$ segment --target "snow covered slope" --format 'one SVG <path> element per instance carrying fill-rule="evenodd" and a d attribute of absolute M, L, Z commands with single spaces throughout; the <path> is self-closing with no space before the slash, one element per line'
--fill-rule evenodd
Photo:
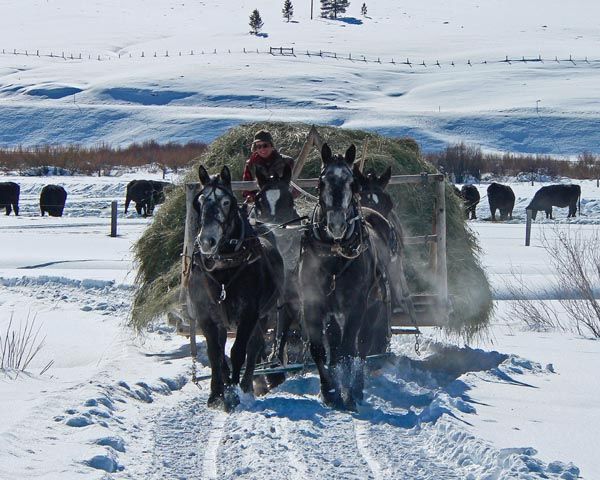
<path fill-rule="evenodd" d="M 568 6 L 556 0 L 474 2 L 469 0 L 419 2 L 387 0 L 368 2 L 368 16 L 360 16 L 360 2 L 352 2 L 346 14 L 337 21 L 319 18 L 319 2 L 294 2 L 294 19 L 288 24 L 281 15 L 282 2 L 272 0 L 191 2 L 149 0 L 77 2 L 73 0 L 27 0 L 23 2 L 0 2 L 4 25 L 0 34 L 0 145 L 107 142 L 118 146 L 150 139 L 162 141 L 210 141 L 234 124 L 253 120 L 289 120 L 372 129 L 385 134 L 415 137 L 426 150 L 443 148 L 447 142 L 467 141 L 487 149 L 575 156 L 585 150 L 597 153 L 600 94 L 597 19 L 600 6 L 591 0 L 583 0 Z M 248 18 L 254 7 L 259 9 L 265 25 L 259 36 L 249 34 Z M 270 55 L 270 47 L 294 47 L 294 56 Z M 315 3 L 315 16 L 310 19 L 310 3 Z"/>

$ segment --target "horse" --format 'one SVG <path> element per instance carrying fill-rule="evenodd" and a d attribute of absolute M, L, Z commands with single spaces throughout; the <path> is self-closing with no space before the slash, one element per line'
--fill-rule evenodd
<path fill-rule="evenodd" d="M 302 236 L 302 247 L 300 261 L 300 276 L 304 326 L 308 336 L 310 352 L 319 372 L 321 397 L 326 405 L 336 408 L 354 410 L 363 397 L 364 367 L 367 352 L 364 334 L 369 328 L 365 323 L 365 316 L 371 291 L 379 286 L 376 252 L 371 247 L 372 230 L 362 220 L 357 196 L 359 187 L 351 169 L 357 151 L 353 144 L 345 151 L 345 156 L 334 155 L 326 142 L 321 149 L 322 166 L 318 186 L 318 202 L 312 214 L 312 223 Z M 326 342 L 329 352 L 327 360 Z"/>
<path fill-rule="evenodd" d="M 374 245 L 378 252 L 381 283 L 379 294 L 383 293 L 381 300 L 384 304 L 379 306 L 379 313 L 373 326 L 370 330 L 369 355 L 383 353 L 387 350 L 391 337 L 391 314 L 393 309 L 400 307 L 407 313 L 413 324 L 417 326 L 417 317 L 406 278 L 403 262 L 404 245 L 403 240 L 403 234 L 400 221 L 394 210 L 394 203 L 389 193 L 385 190 L 391 177 L 391 165 L 387 168 L 381 176 L 377 176 L 374 170 L 370 170 L 366 175 L 362 173 L 358 165 L 354 165 L 353 173 L 359 184 L 359 198 L 365 220 L 372 227 L 376 234 Z"/>
<path fill-rule="evenodd" d="M 295 209 L 293 196 L 290 188 L 291 168 L 286 164 L 281 175 L 275 172 L 269 172 L 263 167 L 258 165 L 255 172 L 259 190 L 255 197 L 254 211 L 256 219 L 260 222 L 260 227 L 271 234 L 284 262 L 285 279 L 281 304 L 278 308 L 278 312 L 273 345 L 270 361 L 278 361 L 282 366 L 287 363 L 289 355 L 285 347 L 291 338 L 298 340 L 299 333 L 297 327 L 292 338 L 290 335 L 292 326 L 300 326 L 301 309 L 299 293 L 299 283 L 298 272 L 301 236 L 297 229 L 283 228 L 288 224 L 298 224 L 302 219 Z M 277 385 L 285 380 L 285 374 L 267 376 L 271 388 Z"/>
<path fill-rule="evenodd" d="M 276 248 L 265 239 L 258 236 L 241 210 L 231 189 L 231 173 L 226 165 L 217 176 L 210 177 L 204 166 L 199 166 L 199 178 L 203 189 L 193 198 L 193 207 L 197 213 L 199 231 L 195 239 L 187 292 L 187 307 L 190 317 L 196 319 L 206 339 L 207 349 L 211 367 L 211 383 L 208 406 L 230 411 L 240 402 L 234 387 L 239 383 L 243 392 L 248 393 L 253 390 L 253 376 L 257 358 L 264 349 L 264 332 L 267 327 L 267 320 L 279 299 L 284 278 L 283 260 Z M 236 335 L 231 351 L 231 372 L 225 354 L 225 344 L 228 330 L 235 330 Z M 245 362 L 245 370 L 240 383 L 241 368 Z"/>

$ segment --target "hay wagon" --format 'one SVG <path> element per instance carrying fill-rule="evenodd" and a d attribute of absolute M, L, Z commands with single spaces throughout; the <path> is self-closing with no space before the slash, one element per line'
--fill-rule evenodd
<path fill-rule="evenodd" d="M 389 184 L 401 184 L 434 185 L 434 212 L 432 223 L 431 234 L 414 237 L 404 237 L 404 243 L 408 245 L 420 245 L 428 249 L 429 259 L 428 266 L 434 279 L 431 292 L 412 294 L 411 298 L 416 315 L 416 320 L 411 318 L 404 308 L 396 306 L 392 308 L 391 334 L 419 334 L 419 327 L 446 326 L 451 309 L 448 293 L 446 250 L 446 224 L 445 179 L 443 174 L 433 174 L 423 173 L 418 175 L 396 175 L 391 177 Z M 196 349 L 195 335 L 201 333 L 197 328 L 194 320 L 188 317 L 185 303 L 187 284 L 187 276 L 189 272 L 189 259 L 193 250 L 193 243 L 197 233 L 197 215 L 192 205 L 193 200 L 202 187 L 199 183 L 187 183 L 185 187 L 186 197 L 186 213 L 180 299 L 180 311 L 170 311 L 170 322 L 176 326 L 178 334 L 190 337 L 193 355 Z M 310 131 L 298 157 L 295 162 L 292 178 L 293 185 L 302 189 L 316 187 L 318 182 L 316 178 L 298 178 L 311 149 L 315 147 L 320 151 L 323 141 L 314 125 Z M 252 181 L 233 181 L 232 189 L 238 191 L 256 189 L 256 184 Z M 362 152 L 361 169 L 366 152 Z"/>

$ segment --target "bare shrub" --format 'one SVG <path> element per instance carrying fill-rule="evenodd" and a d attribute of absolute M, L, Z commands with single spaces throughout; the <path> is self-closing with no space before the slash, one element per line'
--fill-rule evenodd
<path fill-rule="evenodd" d="M 509 278 L 505 283 L 506 288 L 511 299 L 508 310 L 509 318 L 520 318 L 526 325 L 528 329 L 535 331 L 541 331 L 564 330 L 557 311 L 554 305 L 546 299 L 550 297 L 550 293 L 546 290 L 541 291 L 535 290 L 524 282 L 522 275 L 514 270 L 511 270 L 511 274 Z"/>
<path fill-rule="evenodd" d="M 176 170 L 186 166 L 206 150 L 207 146 L 203 143 L 191 142 L 184 145 L 174 143 L 160 144 L 150 141 L 139 144 L 134 143 L 125 148 L 113 148 L 105 143 L 90 147 L 76 145 L 58 146 L 51 146 L 45 145 L 26 148 L 20 146 L 12 148 L 0 148 L 0 170 L 7 171 L 16 170 L 24 171 L 31 168 L 49 166 L 62 168 L 76 174 L 90 174 L 108 175 L 113 167 L 121 166 L 130 167 L 136 167 L 151 164 L 157 165 L 163 172 L 168 168 Z"/>
<path fill-rule="evenodd" d="M 557 273 L 557 282 L 560 287 L 566 290 L 566 294 L 559 301 L 570 317 L 574 320 L 578 334 L 591 333 L 595 338 L 600 338 L 600 302 L 597 297 L 600 284 L 600 238 L 596 232 L 590 238 L 584 238 L 580 231 L 562 230 L 555 226 L 555 234 L 551 240 L 545 234 L 542 238 L 543 245 L 548 251 L 553 265 Z"/>
<path fill-rule="evenodd" d="M 19 372 L 25 372 L 28 368 L 30 364 L 43 347 L 45 338 L 38 339 L 41 326 L 36 328 L 36 321 L 35 316 L 31 319 L 28 317 L 24 325 L 20 325 L 17 329 L 13 327 L 13 315 L 12 313 L 5 333 L 0 332 L 0 370 L 6 371 L 11 370 Z M 55 361 L 51 360 L 41 370 L 40 375 L 46 372 L 52 365 Z"/>
<path fill-rule="evenodd" d="M 559 159 L 546 155 L 536 155 L 505 153 L 501 154 L 489 153 L 482 153 L 480 148 L 461 143 L 447 146 L 444 151 L 424 154 L 426 159 L 446 173 L 454 174 L 457 183 L 463 183 L 466 173 L 478 179 L 482 173 L 489 173 L 499 176 L 514 176 L 521 172 L 529 172 L 533 175 L 542 174 L 553 177 L 559 176 L 580 179 L 600 178 L 600 158 L 592 153 L 584 152 L 578 156 L 577 161 Z"/>
<path fill-rule="evenodd" d="M 561 323 L 557 305 L 549 299 L 556 299 L 570 320 L 569 325 L 580 335 L 592 334 L 595 338 L 600 338 L 600 259 L 600 238 L 597 232 L 586 238 L 580 232 L 555 226 L 552 235 L 542 233 L 542 245 L 546 250 L 556 276 L 554 290 L 535 289 L 525 283 L 522 276 L 513 271 L 511 277 L 504 283 L 512 300 L 509 309 L 509 317 L 521 319 L 530 329 L 537 331 L 558 330 L 566 330 L 567 326 Z"/>

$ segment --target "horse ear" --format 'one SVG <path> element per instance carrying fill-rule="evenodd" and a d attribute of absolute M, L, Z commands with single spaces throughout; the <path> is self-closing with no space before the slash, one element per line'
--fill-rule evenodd
<path fill-rule="evenodd" d="M 200 181 L 204 186 L 207 185 L 210 181 L 210 176 L 205 168 L 201 165 L 199 167 L 199 177 Z"/>
<path fill-rule="evenodd" d="M 255 167 L 255 174 L 258 185 L 262 188 L 263 185 L 268 182 L 269 176 L 267 171 L 262 165 L 258 164 Z"/>
<path fill-rule="evenodd" d="M 353 167 L 353 175 L 360 185 L 362 186 L 366 183 L 366 178 L 360 168 L 358 164 L 354 164 Z"/>
<path fill-rule="evenodd" d="M 326 164 L 330 162 L 332 158 L 332 153 L 330 147 L 326 144 L 328 143 L 324 143 L 322 146 L 321 151 L 321 156 L 323 164 Z"/>
<path fill-rule="evenodd" d="M 223 166 L 221 171 L 220 173 L 220 177 L 225 186 L 229 189 L 231 186 L 231 174 L 229 169 L 227 165 L 226 165 L 224 166 Z"/>
<path fill-rule="evenodd" d="M 354 144 L 351 144 L 351 145 L 347 150 L 345 154 L 345 161 L 349 164 L 347 165 L 351 165 L 354 163 L 356 155 L 356 148 Z"/>
<path fill-rule="evenodd" d="M 391 177 L 391 166 L 388 166 L 388 167 L 378 180 L 378 183 L 382 190 L 385 189 L 389 182 Z"/>

